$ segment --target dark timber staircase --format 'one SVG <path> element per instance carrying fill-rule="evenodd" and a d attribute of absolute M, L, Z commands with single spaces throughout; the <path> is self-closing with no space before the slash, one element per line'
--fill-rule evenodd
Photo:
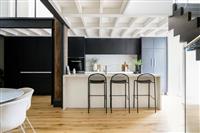
<path fill-rule="evenodd" d="M 189 43 L 199 36 L 200 34 L 200 13 L 199 16 L 195 12 L 195 15 L 193 15 L 192 11 L 189 11 L 184 8 L 185 7 L 179 7 L 179 9 L 177 4 L 174 4 L 173 7 L 173 15 L 169 17 L 169 30 L 174 30 L 174 35 L 180 35 L 180 40 L 181 42 L 185 42 Z M 197 60 L 200 60 L 200 40 L 196 42 L 194 43 L 196 44 L 191 45 L 190 50 L 196 50 Z"/>

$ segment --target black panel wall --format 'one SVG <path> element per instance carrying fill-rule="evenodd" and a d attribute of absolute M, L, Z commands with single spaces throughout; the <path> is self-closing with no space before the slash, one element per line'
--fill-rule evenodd
<path fill-rule="evenodd" d="M 88 54 L 138 54 L 140 57 L 141 53 L 141 39 L 127 39 L 109 38 L 87 38 L 86 41 L 85 53 Z"/>
<path fill-rule="evenodd" d="M 33 87 L 35 90 L 34 94 L 45 95 L 50 95 L 52 92 L 52 72 L 53 60 L 52 56 L 53 52 L 52 39 L 51 37 L 6 37 L 5 40 L 5 87 L 9 87 L 16 88 L 27 86 L 29 87 Z"/>

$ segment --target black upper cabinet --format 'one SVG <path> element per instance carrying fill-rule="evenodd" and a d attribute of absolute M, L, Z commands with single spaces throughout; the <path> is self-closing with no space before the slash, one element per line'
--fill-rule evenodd
<path fill-rule="evenodd" d="M 69 37 L 68 40 L 68 57 L 84 57 L 85 53 L 85 38 L 83 37 Z"/>
<path fill-rule="evenodd" d="M 101 39 L 97 38 L 93 39 L 89 38 L 87 39 L 86 40 L 86 54 L 134 54 L 141 55 L 141 39 L 119 39 L 117 38 L 113 39 L 107 38 Z"/>

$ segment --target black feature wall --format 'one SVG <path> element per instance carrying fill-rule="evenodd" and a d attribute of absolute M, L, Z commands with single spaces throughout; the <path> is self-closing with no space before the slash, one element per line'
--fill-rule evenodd
<path fill-rule="evenodd" d="M 86 40 L 85 49 L 85 53 L 88 54 L 137 54 L 140 58 L 141 54 L 141 39 L 127 39 L 109 38 L 87 38 Z"/>
<path fill-rule="evenodd" d="M 50 95 L 52 92 L 52 78 L 53 54 L 52 38 L 50 37 L 6 37 L 5 40 L 5 67 L 4 65 L 5 71 L 5 87 L 19 88 L 22 87 L 31 87 L 35 89 L 35 90 L 34 94 L 45 95 Z"/>

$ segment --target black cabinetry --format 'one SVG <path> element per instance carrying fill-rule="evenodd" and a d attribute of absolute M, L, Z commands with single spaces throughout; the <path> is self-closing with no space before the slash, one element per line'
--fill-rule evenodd
<path fill-rule="evenodd" d="M 83 37 L 69 37 L 68 40 L 68 57 L 84 57 L 85 55 L 85 38 Z"/>
<path fill-rule="evenodd" d="M 52 93 L 53 83 L 53 74 L 52 76 L 53 66 L 53 46 L 51 37 L 6 37 L 5 40 L 5 87 L 18 88 L 26 86 L 27 87 L 31 87 L 35 89 L 35 90 L 34 94 L 45 95 L 49 95 Z"/>
<path fill-rule="evenodd" d="M 128 39 L 110 38 L 87 38 L 86 41 L 86 54 L 136 54 L 140 56 L 141 54 L 141 39 Z"/>
<path fill-rule="evenodd" d="M 81 73 L 85 71 L 85 38 L 83 37 L 69 37 L 68 40 L 68 64 L 71 72 L 74 69 L 76 69 L 77 73 Z"/>

